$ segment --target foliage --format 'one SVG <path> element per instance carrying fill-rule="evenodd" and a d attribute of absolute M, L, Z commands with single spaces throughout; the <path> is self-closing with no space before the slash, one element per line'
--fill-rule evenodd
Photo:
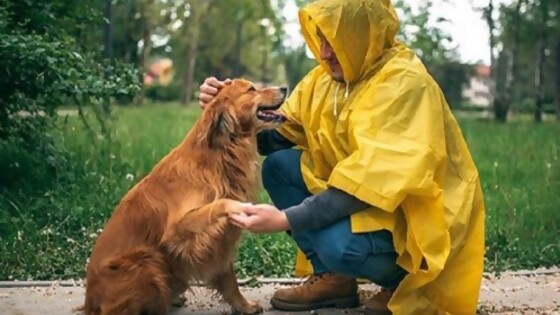
<path fill-rule="evenodd" d="M 40 130 L 33 129 L 40 123 L 45 123 L 45 119 L 33 119 L 17 114 L 22 111 L 26 111 L 32 114 L 37 114 L 43 110 L 48 117 L 54 115 L 54 110 L 61 105 L 73 102 L 83 105 L 88 105 L 92 99 L 101 99 L 108 96 L 116 96 L 127 95 L 136 88 L 134 84 L 135 76 L 134 72 L 128 68 L 103 67 L 92 60 L 90 56 L 76 49 L 75 43 L 69 38 L 56 39 L 48 35 L 30 35 L 13 32 L 9 34 L 0 34 L 0 57 L 1 67 L 6 70 L 7 75 L 0 78 L 0 83 L 5 88 L 0 100 L 2 104 L 0 137 L 5 139 L 9 136 L 20 135 L 26 140 L 34 136 L 40 136 Z M 104 80 L 104 71 L 112 74 Z"/>
<path fill-rule="evenodd" d="M 305 46 L 300 46 L 299 48 L 295 49 L 284 54 L 284 65 L 286 77 L 289 86 L 292 91 L 299 81 L 311 70 L 317 65 L 316 61 L 307 57 L 306 52 Z"/>
<path fill-rule="evenodd" d="M 36 261 L 26 261 L 25 255 L 14 255 L 2 258 L 9 265 L 10 272 L 25 274 L 43 269 L 32 277 L 48 277 L 53 274 L 69 274 L 81 257 L 68 258 L 65 254 L 79 243 L 64 243 L 74 237 L 70 235 L 51 234 L 38 228 L 54 222 L 62 229 L 67 226 L 74 227 L 84 218 L 68 216 L 69 210 L 75 215 L 86 208 L 79 204 L 84 198 L 74 199 L 75 203 L 68 208 L 59 207 L 64 200 L 71 200 L 87 185 L 91 184 L 92 176 L 84 171 L 91 160 L 83 160 L 78 148 L 68 149 L 60 131 L 56 127 L 57 109 L 70 104 L 92 108 L 96 114 L 96 129 L 87 128 L 85 116 L 78 126 L 88 131 L 81 145 L 95 151 L 97 163 L 106 163 L 102 157 L 110 150 L 114 150 L 110 141 L 97 142 L 111 136 L 108 126 L 109 107 L 105 106 L 111 97 L 133 94 L 138 88 L 135 70 L 119 63 L 102 62 L 97 51 L 90 45 L 88 29 L 99 15 L 89 7 L 90 2 L 43 1 L 23 1 L 0 2 L 0 67 L 3 71 L 0 84 L 4 88 L 0 98 L 0 239 L 3 252 L 26 252 L 36 257 Z M 49 246 L 44 247 L 45 242 L 35 239 L 39 234 L 47 237 Z M 116 168 L 110 164 L 102 164 L 110 169 L 109 174 Z M 93 215 L 87 218 L 101 221 Z"/>
<path fill-rule="evenodd" d="M 265 83 L 286 83 L 293 88 L 297 83 L 310 69 L 316 65 L 315 61 L 307 56 L 305 44 L 294 48 L 287 48 L 283 42 L 288 35 L 283 28 L 286 23 L 297 21 L 297 15 L 289 17 L 279 14 L 290 1 L 229 1 L 208 1 L 208 6 L 202 19 L 198 21 L 191 14 L 191 7 L 199 3 L 184 0 L 170 2 L 161 10 L 162 16 L 153 31 L 158 43 L 154 48 L 152 58 L 170 57 L 174 62 L 176 84 L 169 86 L 157 86 L 149 89 L 148 95 L 157 100 L 169 100 L 170 96 L 177 95 L 177 87 L 184 90 L 195 89 L 199 84 L 192 84 L 188 79 L 189 59 L 192 54 L 188 49 L 194 40 L 193 28 L 204 29 L 204 36 L 197 40 L 194 82 L 201 82 L 205 77 L 214 76 L 221 78 L 242 76 Z M 422 58 L 435 78 L 442 86 L 452 105 L 462 103 L 461 90 L 467 79 L 469 65 L 460 64 L 455 49 L 449 47 L 450 37 L 444 30 L 447 19 L 437 18 L 434 22 L 431 13 L 433 6 L 431 1 L 425 2 L 420 8 L 419 12 L 413 12 L 410 6 L 404 1 L 396 1 L 395 5 L 402 11 L 403 38 Z M 128 9 L 127 18 L 117 18 L 125 26 L 137 23 L 132 17 L 137 14 L 133 6 L 127 3 L 116 4 L 120 13 L 125 5 Z M 120 29 L 114 41 L 121 44 L 121 37 L 125 35 L 138 41 L 142 36 L 137 28 L 125 34 Z M 299 0 L 294 2 L 299 8 L 309 2 L 305 0 Z M 130 48 L 136 48 L 131 42 Z"/>
<path fill-rule="evenodd" d="M 154 104 L 154 106 L 121 108 L 115 109 L 116 128 L 114 136 L 122 146 L 89 146 L 89 136 L 78 117 L 59 118 L 56 129 L 51 131 L 57 147 L 64 149 L 66 159 L 57 175 L 50 179 L 53 184 L 42 190 L 7 189 L 0 190 L 0 251 L 4 254 L 0 264 L 0 279 L 33 279 L 78 278 L 84 275 L 83 268 L 96 236 L 122 196 L 152 168 L 169 150 L 180 142 L 199 114 L 197 107 L 187 110 L 176 104 Z M 498 125 L 469 118 L 459 118 L 461 125 L 481 174 L 487 209 L 487 270 L 499 270 L 551 266 L 559 261 L 560 255 L 557 239 L 559 213 L 555 207 L 558 184 L 558 156 L 560 148 L 553 137 L 560 131 L 557 125 L 545 124 L 538 126 L 525 122 L 515 122 L 505 125 Z M 296 245 L 283 233 L 271 235 L 245 235 L 236 259 L 237 272 L 242 276 L 292 276 Z M 263 190 L 260 201 L 270 201 Z M 86 110 L 87 117 L 94 114 Z"/>
<path fill-rule="evenodd" d="M 96 52 L 82 42 L 84 29 L 92 24 L 96 15 L 94 9 L 91 15 L 90 1 L 77 6 L 75 2 L 51 1 L 37 3 L 30 1 L 9 2 L 5 1 L 0 3 L 0 66 L 4 73 L 0 79 L 3 92 L 0 96 L 0 144 L 3 148 L 1 171 L 3 185 L 13 186 L 16 182 L 35 187 L 57 172 L 64 162 L 64 152 L 59 152 L 53 143 L 54 139 L 51 132 L 57 108 L 64 105 L 95 106 L 103 133 L 108 131 L 104 123 L 108 117 L 108 107 L 100 107 L 100 101 L 107 101 L 112 97 L 133 94 L 137 89 L 135 70 L 119 63 L 103 63 Z M 37 176 L 45 170 L 43 179 Z M 86 14 L 87 18 L 80 18 L 80 14 Z"/>
<path fill-rule="evenodd" d="M 456 47 L 451 47 L 452 38 L 445 30 L 445 25 L 451 22 L 444 17 L 435 16 L 431 13 L 434 5 L 432 1 L 425 1 L 419 7 L 417 12 L 413 12 L 412 7 L 405 1 L 399 0 L 394 3 L 400 13 L 401 19 L 401 28 L 399 34 L 399 38 L 418 54 L 428 70 L 440 86 L 449 104 L 452 108 L 459 107 L 463 103 L 462 90 L 464 86 L 468 81 L 471 72 L 471 66 L 460 62 Z"/>
<path fill-rule="evenodd" d="M 529 1 L 528 5 L 523 9 L 527 10 L 521 15 L 521 29 L 519 45 L 520 47 L 520 57 L 519 64 L 520 72 L 514 83 L 514 88 L 515 92 L 513 100 L 514 105 L 522 100 L 528 98 L 533 99 L 534 106 L 535 85 L 526 83 L 535 81 L 535 68 L 537 67 L 538 45 L 538 32 L 543 27 L 540 22 L 538 1 Z M 551 19 L 551 21 L 544 26 L 544 31 L 548 34 L 545 45 L 545 49 L 549 52 L 548 57 L 545 61 L 546 78 L 548 78 L 545 82 L 545 96 L 551 101 L 554 97 L 554 93 L 558 83 L 555 81 L 555 73 L 557 70 L 553 56 L 560 53 L 560 51 L 555 51 L 555 45 L 557 41 L 557 36 L 560 32 L 560 23 L 555 19 Z M 505 27 L 511 23 L 513 7 L 505 5 L 501 7 L 501 17 L 504 28 L 500 38 L 504 44 L 504 51 L 508 52 L 512 45 L 512 39 L 511 28 Z M 560 15 L 560 4 L 556 1 L 549 1 L 549 6 L 553 16 Z M 501 57 L 508 61 L 508 53 L 503 53 Z"/>
<path fill-rule="evenodd" d="M 517 0 L 509 2 L 500 3 L 497 12 L 492 15 L 494 1 L 489 1 L 489 5 L 481 9 L 493 36 L 494 43 L 492 51 L 497 54 L 494 67 L 494 78 L 496 82 L 495 100 L 496 120 L 506 122 L 508 110 L 519 111 L 518 105 L 532 99 L 534 111 L 539 103 L 550 103 L 552 99 L 556 104 L 556 117 L 560 122 L 560 71 L 560 40 L 558 36 L 560 32 L 560 24 L 557 17 L 560 13 L 560 2 L 552 0 Z M 545 70 L 542 78 L 539 73 L 540 69 Z M 512 83 L 508 92 L 508 82 Z"/>

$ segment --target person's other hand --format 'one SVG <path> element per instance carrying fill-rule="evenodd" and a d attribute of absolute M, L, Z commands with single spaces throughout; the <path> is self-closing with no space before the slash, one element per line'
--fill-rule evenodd
<path fill-rule="evenodd" d="M 251 205 L 253 204 L 246 204 L 241 207 L 237 213 L 230 213 L 229 218 L 231 223 L 239 227 L 254 233 L 267 233 L 285 231 L 290 229 L 289 222 L 284 212 L 271 205 L 265 204 Z"/>
<path fill-rule="evenodd" d="M 230 84 L 232 81 L 229 79 L 222 81 L 217 80 L 215 77 L 207 77 L 204 81 L 199 88 L 199 104 L 202 109 L 217 95 L 219 88 L 227 84 Z"/>

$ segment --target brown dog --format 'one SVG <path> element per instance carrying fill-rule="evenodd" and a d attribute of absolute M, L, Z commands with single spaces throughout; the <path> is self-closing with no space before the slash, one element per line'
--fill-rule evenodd
<path fill-rule="evenodd" d="M 268 88 L 257 90 L 246 80 L 238 79 L 224 87 L 207 107 L 183 141 L 154 167 L 152 171 L 126 194 L 107 223 L 93 249 L 87 269 L 85 305 L 80 309 L 87 315 L 152 315 L 167 314 L 174 302 L 195 282 L 202 281 L 207 283 L 225 298 L 234 311 L 248 314 L 261 313 L 262 307 L 256 303 L 247 301 L 240 293 L 233 267 L 237 243 L 242 231 L 228 222 L 226 214 L 239 208 L 240 202 L 255 202 L 260 187 L 259 158 L 256 148 L 256 134 L 259 130 L 275 127 L 286 119 L 276 111 L 285 100 L 287 88 Z"/>

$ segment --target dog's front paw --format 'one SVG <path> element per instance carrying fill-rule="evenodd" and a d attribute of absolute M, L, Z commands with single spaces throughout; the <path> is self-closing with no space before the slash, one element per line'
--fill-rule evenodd
<path fill-rule="evenodd" d="M 85 312 L 85 305 L 82 304 L 82 305 L 77 306 L 71 309 L 71 312 L 77 314 L 84 314 Z"/>
<path fill-rule="evenodd" d="M 246 301 L 248 302 L 242 307 L 236 308 L 232 308 L 232 314 L 239 315 L 252 315 L 259 314 L 263 312 L 263 308 L 259 303 L 250 301 Z"/>
<path fill-rule="evenodd" d="M 182 294 L 173 299 L 171 303 L 172 307 L 177 308 L 183 307 L 185 304 L 187 300 L 187 298 L 183 295 L 185 294 Z"/>

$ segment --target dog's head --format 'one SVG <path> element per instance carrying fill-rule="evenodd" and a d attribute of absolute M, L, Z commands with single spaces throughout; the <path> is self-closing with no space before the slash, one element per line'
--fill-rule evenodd
<path fill-rule="evenodd" d="M 96 276 L 93 280 L 88 279 L 86 286 L 86 314 L 105 315 L 132 315 L 159 314 L 170 308 L 170 292 L 168 286 L 167 269 L 163 255 L 151 249 L 140 248 L 106 259 L 95 272 Z"/>
<path fill-rule="evenodd" d="M 228 139 L 240 137 L 252 136 L 261 130 L 275 128 L 287 119 L 278 110 L 284 102 L 289 90 L 285 87 L 272 87 L 257 89 L 252 82 L 242 79 L 235 79 L 230 83 L 221 88 L 214 100 L 208 104 L 205 110 L 206 114 L 209 115 L 211 120 L 208 138 L 208 142 L 210 146 L 214 146 Z"/>

